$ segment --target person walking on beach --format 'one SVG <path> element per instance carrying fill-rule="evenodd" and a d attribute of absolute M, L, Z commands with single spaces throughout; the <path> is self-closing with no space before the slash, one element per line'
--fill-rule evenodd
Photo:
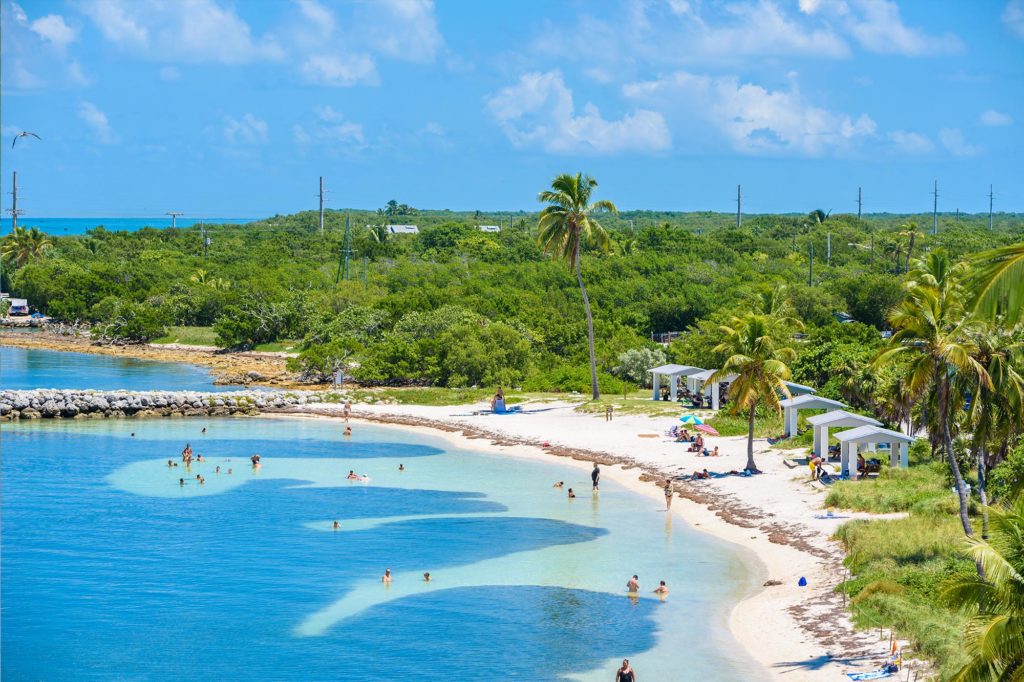
<path fill-rule="evenodd" d="M 615 682 L 636 682 L 637 679 L 634 671 L 629 664 L 629 659 L 624 659 L 621 667 L 617 672 Z"/>
<path fill-rule="evenodd" d="M 671 479 L 665 480 L 664 491 L 666 506 L 666 510 L 670 511 L 674 494 Z"/>
<path fill-rule="evenodd" d="M 599 488 L 600 470 L 598 465 L 595 461 L 591 474 L 592 482 L 592 489 L 598 492 Z"/>
<path fill-rule="evenodd" d="M 631 579 L 627 583 L 627 593 L 639 593 L 640 587 L 637 575 L 633 575 Z"/>

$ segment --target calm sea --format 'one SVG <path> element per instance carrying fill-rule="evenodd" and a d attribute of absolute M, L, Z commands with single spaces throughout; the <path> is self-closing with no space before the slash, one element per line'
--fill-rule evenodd
<path fill-rule="evenodd" d="M 537 462 L 455 448 L 446 441 L 399 429 L 353 423 L 354 435 L 344 439 L 338 421 L 306 419 L 216 418 L 171 420 L 39 421 L 1 425 L 3 449 L 1 659 L 4 680 L 172 680 L 507 680 L 612 680 L 617 663 L 628 656 L 643 680 L 756 680 L 764 677 L 726 632 L 728 608 L 756 579 L 735 551 L 667 515 L 660 500 L 641 496 L 606 479 L 599 494 L 591 495 L 588 474 L 554 459 Z M 207 460 L 188 469 L 168 466 L 187 442 Z M 624 595 L 625 581 L 636 572 L 644 589 L 638 601 Z M 664 602 L 649 594 L 661 578 L 673 591 Z M 574 501 L 551 484 L 560 479 L 581 493 Z M 370 476 L 366 483 L 345 480 L 349 469 Z M 389 588 L 378 580 L 386 567 L 395 575 Z M 247 458 L 260 452 L 264 466 L 254 471 Z M 86 384 L 91 370 L 76 370 Z"/>
<path fill-rule="evenodd" d="M 57 236 L 85 234 L 89 230 L 99 226 L 112 231 L 133 231 L 146 227 L 163 228 L 172 227 L 171 217 L 113 218 L 109 217 L 93 218 L 34 218 L 30 216 L 24 216 L 19 219 L 19 227 L 37 227 L 43 231 Z M 217 217 L 207 218 L 179 216 L 176 222 L 178 227 L 186 227 L 199 224 L 201 219 L 207 224 L 244 224 L 255 221 L 255 218 L 221 218 Z M 12 227 L 11 218 L 5 218 L 0 221 L 0 234 L 10 234 Z"/>

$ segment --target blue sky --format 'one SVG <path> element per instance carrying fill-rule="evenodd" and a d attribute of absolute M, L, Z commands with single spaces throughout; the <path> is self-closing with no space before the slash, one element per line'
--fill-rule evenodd
<path fill-rule="evenodd" d="M 314 208 L 318 176 L 325 175 L 330 207 L 375 208 L 390 199 L 427 209 L 534 209 L 536 193 L 558 172 L 583 170 L 600 179 L 602 195 L 625 209 L 734 210 L 736 183 L 743 183 L 745 212 L 854 210 L 857 187 L 864 187 L 865 212 L 930 210 L 932 181 L 939 180 L 941 210 L 986 211 L 989 182 L 995 185 L 997 210 L 1024 210 L 1024 0 L 737 0 L 637 0 L 543 1 L 405 0 L 2 0 L 2 187 L 8 208 L 11 170 L 18 170 L 26 216 L 150 216 L 177 209 L 191 215 L 250 217 Z M 37 131 L 44 140 L 22 139 L 12 151 L 10 141 L 19 130 Z"/>

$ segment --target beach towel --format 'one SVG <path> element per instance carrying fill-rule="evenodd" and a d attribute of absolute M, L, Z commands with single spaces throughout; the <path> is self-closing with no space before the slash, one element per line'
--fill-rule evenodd
<path fill-rule="evenodd" d="M 847 676 L 851 678 L 851 680 L 870 680 L 886 678 L 892 675 L 891 673 L 880 670 L 876 671 L 859 673 L 847 673 Z"/>

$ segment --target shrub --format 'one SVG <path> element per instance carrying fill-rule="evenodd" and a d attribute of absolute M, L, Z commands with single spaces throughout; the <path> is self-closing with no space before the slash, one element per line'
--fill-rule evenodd
<path fill-rule="evenodd" d="M 666 355 L 663 350 L 659 349 L 642 348 L 629 350 L 618 356 L 619 364 L 611 371 L 617 376 L 623 379 L 642 386 L 650 387 L 652 383 L 652 376 L 648 370 L 667 363 Z"/>

